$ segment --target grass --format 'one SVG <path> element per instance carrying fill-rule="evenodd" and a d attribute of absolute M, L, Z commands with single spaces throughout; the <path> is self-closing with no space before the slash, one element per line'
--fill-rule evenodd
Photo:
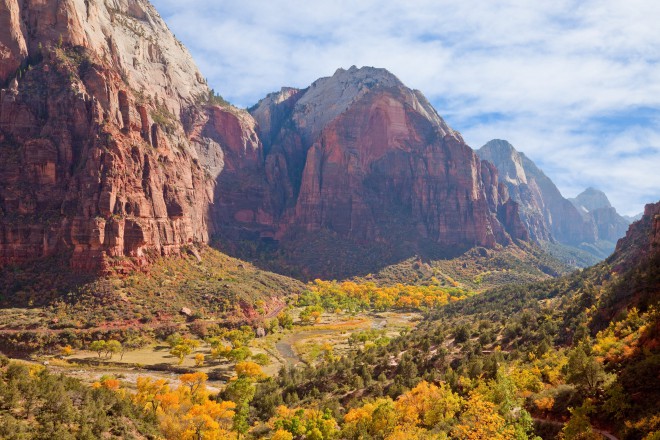
<path fill-rule="evenodd" d="M 269 349 L 278 351 L 280 365 L 287 357 L 282 352 L 282 345 L 289 347 L 295 354 L 299 361 L 306 363 L 313 363 L 318 359 L 321 345 L 328 343 L 333 347 L 333 354 L 337 356 L 346 355 L 357 348 L 349 346 L 348 341 L 353 332 L 382 327 L 388 337 L 398 336 L 402 330 L 413 328 L 421 315 L 413 313 L 384 312 L 386 313 L 362 313 L 354 315 L 344 314 L 324 313 L 318 323 L 309 326 L 295 327 L 293 331 L 282 334 L 271 335 L 263 341 Z"/>

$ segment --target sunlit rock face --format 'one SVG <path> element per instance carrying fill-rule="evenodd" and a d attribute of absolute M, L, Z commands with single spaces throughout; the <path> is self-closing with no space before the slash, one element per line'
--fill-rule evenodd
<path fill-rule="evenodd" d="M 597 236 L 591 223 L 583 218 L 576 207 L 563 197 L 553 182 L 527 157 L 523 153 L 519 152 L 509 143 L 503 140 L 492 140 L 478 150 L 477 155 L 495 165 L 499 172 L 501 181 L 505 183 L 508 189 L 510 197 L 520 205 L 520 214 L 523 222 L 528 229 L 532 238 L 537 241 L 544 241 L 555 240 L 565 244 L 578 245 L 585 242 L 592 243 L 597 240 Z"/>
<path fill-rule="evenodd" d="M 215 171 L 223 167 L 221 143 L 202 137 L 192 140 L 181 123 L 181 115 L 199 107 L 198 112 L 214 114 L 212 107 L 198 105 L 210 94 L 207 86 L 186 49 L 175 39 L 153 7 L 144 0 L 94 0 L 0 0 L 0 156 L 0 263 L 20 262 L 61 252 L 76 268 L 95 270 L 127 259 L 133 264 L 144 264 L 150 255 L 178 253 L 182 245 L 207 240 L 212 229 L 208 214 L 216 182 L 203 166 L 213 160 L 200 160 L 198 151 L 215 160 Z"/>
<path fill-rule="evenodd" d="M 247 237 L 285 242 L 298 232 L 331 234 L 338 245 L 348 241 L 368 247 L 375 243 L 397 249 L 404 241 L 411 252 L 428 244 L 453 252 L 474 246 L 495 247 L 529 235 L 494 166 L 481 160 L 440 117 L 420 92 L 409 89 L 385 69 L 339 69 L 332 77 L 320 79 L 305 90 L 286 88 L 267 97 L 249 111 L 217 104 L 188 52 L 174 37 L 153 7 L 145 0 L 64 0 L 53 2 L 34 0 L 0 0 L 0 153 L 4 159 L 0 165 L 0 261 L 3 265 L 61 253 L 75 268 L 94 270 L 114 265 L 143 265 L 153 256 L 176 254 L 187 244 L 208 241 L 217 234 L 239 243 Z"/>

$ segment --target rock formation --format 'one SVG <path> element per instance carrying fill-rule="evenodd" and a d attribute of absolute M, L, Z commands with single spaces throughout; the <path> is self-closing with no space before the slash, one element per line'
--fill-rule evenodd
<path fill-rule="evenodd" d="M 642 261 L 652 258 L 657 258 L 660 253 L 660 200 L 659 202 L 646 205 L 644 212 L 641 218 L 630 225 L 625 235 L 617 241 L 615 253 L 607 260 L 620 272 L 634 267 Z M 647 292 L 657 297 L 658 292 Z"/>
<path fill-rule="evenodd" d="M 590 188 L 575 199 L 565 199 L 554 184 L 532 161 L 505 140 L 492 140 L 476 152 L 480 157 L 492 163 L 497 167 L 501 180 L 506 184 L 511 198 L 520 204 L 520 214 L 523 222 L 530 232 L 531 237 L 538 242 L 555 242 L 574 247 L 579 247 L 600 259 L 610 254 L 614 249 L 614 243 L 625 234 L 628 224 L 626 220 L 617 214 L 604 193 Z"/>
<path fill-rule="evenodd" d="M 3 158 L 0 167 L 0 263 L 19 262 L 60 252 L 70 253 L 73 267 L 94 270 L 111 260 L 120 265 L 124 256 L 139 264 L 151 253 L 166 255 L 177 252 L 182 245 L 207 240 L 212 229 L 207 215 L 215 182 L 204 169 L 197 153 L 204 146 L 188 140 L 179 115 L 209 97 L 209 90 L 186 49 L 171 34 L 153 7 L 146 0 L 0 0 L 0 154 Z M 206 158 L 221 154 L 211 145 L 212 152 L 204 152 Z"/>
<path fill-rule="evenodd" d="M 318 80 L 305 90 L 287 89 L 268 96 L 250 110 L 255 119 L 264 154 L 262 171 L 250 164 L 243 171 L 227 181 L 221 175 L 219 187 L 218 212 L 224 234 L 231 229 L 244 233 L 252 231 L 254 236 L 288 242 L 301 231 L 309 233 L 327 232 L 335 235 L 338 241 L 347 240 L 357 243 L 385 243 L 395 247 L 404 241 L 413 248 L 429 245 L 452 252 L 474 246 L 506 245 L 517 239 L 528 239 L 528 233 L 519 218 L 517 205 L 511 201 L 493 166 L 479 159 L 458 134 L 444 122 L 420 92 L 408 89 L 392 74 L 383 69 L 353 67 L 348 70 L 340 69 L 331 77 Z M 261 184 L 246 176 L 263 175 Z M 245 192 L 236 196 L 238 187 L 245 187 Z M 222 195 L 230 193 L 229 202 Z"/>
<path fill-rule="evenodd" d="M 428 250 L 450 254 L 475 246 L 492 247 L 528 239 L 528 233 L 494 166 L 480 159 L 440 117 L 420 92 L 407 89 L 395 76 L 380 68 L 340 69 L 331 77 L 320 79 L 304 90 L 286 88 L 265 98 L 249 112 L 231 107 L 213 95 L 186 50 L 175 38 L 147 0 L 0 0 L 0 155 L 0 265 L 58 254 L 69 255 L 74 268 L 94 270 L 103 267 L 146 262 L 150 256 L 175 254 L 186 244 L 207 241 L 214 235 L 238 247 L 247 238 L 285 244 L 304 252 L 307 234 L 332 237 L 328 250 L 359 246 L 363 255 L 374 255 L 373 245 L 387 250 L 391 257 Z"/>
<path fill-rule="evenodd" d="M 615 242 L 620 238 L 624 236 L 630 223 L 628 220 L 617 213 L 616 209 L 612 207 L 606 195 L 601 191 L 592 188 L 588 188 L 575 198 L 569 199 L 585 219 L 592 224 L 597 233 L 597 237 L 601 240 L 606 240 L 611 242 Z"/>
<path fill-rule="evenodd" d="M 555 185 L 533 162 L 522 153 L 518 152 L 511 144 L 503 140 L 492 140 L 476 152 L 483 159 L 492 163 L 497 167 L 502 181 L 507 185 L 511 198 L 520 204 L 521 217 L 528 228 L 533 239 L 537 241 L 554 240 L 569 244 L 579 244 L 583 242 L 593 242 L 596 238 L 593 230 L 582 219 L 575 207 L 563 197 Z"/>

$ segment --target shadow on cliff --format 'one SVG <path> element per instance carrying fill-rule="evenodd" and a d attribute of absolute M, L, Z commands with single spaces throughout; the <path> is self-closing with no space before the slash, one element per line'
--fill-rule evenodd
<path fill-rule="evenodd" d="M 253 222 L 236 220 L 236 213 L 258 212 L 262 206 L 270 208 L 280 220 L 284 220 L 291 201 L 284 196 L 273 196 L 272 190 L 264 180 L 263 172 L 225 171 L 218 176 L 214 196 L 215 204 L 209 208 L 209 216 L 214 224 L 210 242 L 211 246 L 230 256 L 248 261 L 261 269 L 292 277 L 306 282 L 317 278 L 338 280 L 377 273 L 387 267 L 414 258 L 426 261 L 457 258 L 473 247 L 468 245 L 443 246 L 430 239 L 424 239 L 410 221 L 410 212 L 402 209 L 388 211 L 386 215 L 381 216 L 378 225 L 380 239 L 355 239 L 328 229 L 309 231 L 303 227 L 288 225 L 285 235 L 275 240 L 277 219 L 270 217 L 270 226 L 252 214 Z"/>
<path fill-rule="evenodd" d="M 76 272 L 71 269 L 69 263 L 71 254 L 57 254 L 57 255 L 32 261 L 18 265 L 7 265 L 0 268 L 0 308 L 25 308 L 25 309 L 46 307 L 60 301 L 66 303 L 75 300 L 76 294 L 86 285 L 93 282 L 99 278 L 98 274 Z"/>
<path fill-rule="evenodd" d="M 458 247 L 452 248 L 442 247 L 430 241 L 414 241 L 403 238 L 389 241 L 388 243 L 377 241 L 370 242 L 350 240 L 328 230 L 313 232 L 301 230 L 291 231 L 278 241 L 271 238 L 263 238 L 258 231 L 240 228 L 235 225 L 223 225 L 218 228 L 219 232 L 214 235 L 212 245 L 221 251 L 234 257 L 249 261 L 262 269 L 289 276 L 304 281 L 309 281 L 317 278 L 338 280 L 377 273 L 389 266 L 395 265 L 412 258 L 426 261 L 456 258 L 468 251 L 471 247 Z"/>

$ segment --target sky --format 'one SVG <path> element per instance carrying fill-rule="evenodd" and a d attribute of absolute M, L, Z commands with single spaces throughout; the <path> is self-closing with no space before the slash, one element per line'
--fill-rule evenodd
<path fill-rule="evenodd" d="M 331 76 L 338 67 L 369 66 L 386 68 L 411 88 L 421 90 L 451 127 L 461 132 L 466 142 L 476 150 L 491 139 L 506 139 L 532 159 L 553 180 L 565 197 L 573 197 L 589 186 L 603 190 L 620 213 L 632 215 L 642 212 L 645 203 L 660 201 L 660 26 L 660 2 L 653 0 L 557 0 L 542 2 L 523 0 L 328 0 L 324 1 L 282 0 L 152 0 L 174 34 L 187 46 L 212 88 L 237 107 L 250 107 L 267 94 L 286 86 L 304 88 L 320 77 Z"/>

